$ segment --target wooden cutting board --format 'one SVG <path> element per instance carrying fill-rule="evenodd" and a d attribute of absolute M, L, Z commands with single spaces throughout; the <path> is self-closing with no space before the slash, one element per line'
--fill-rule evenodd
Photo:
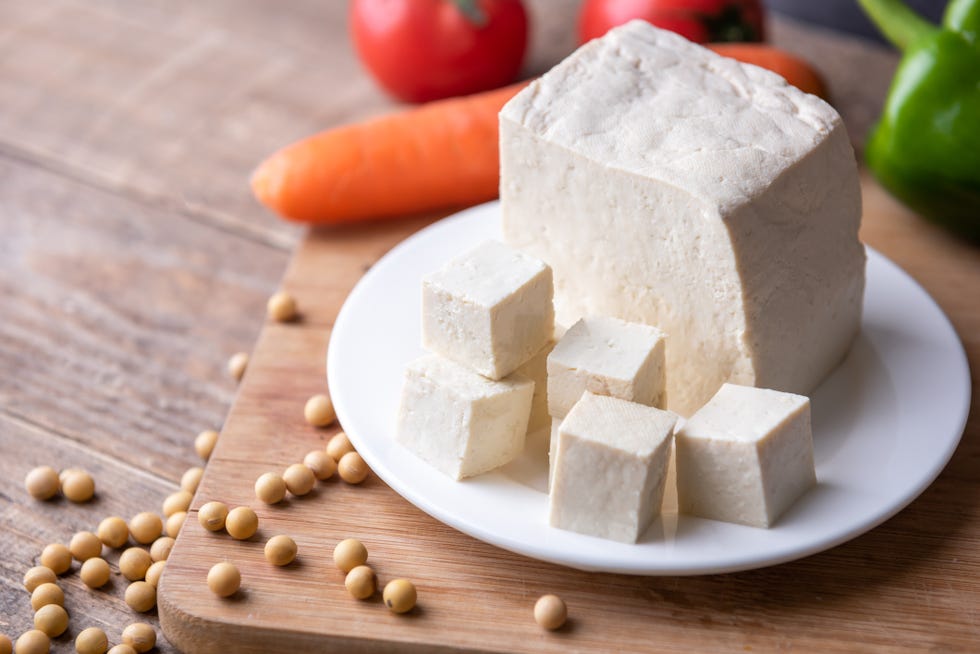
<path fill-rule="evenodd" d="M 310 233 L 296 252 L 282 285 L 297 298 L 303 316 L 296 323 L 265 326 L 160 585 L 159 611 L 166 638 L 185 652 L 421 652 L 458 651 L 555 652 L 771 650 L 794 647 L 806 651 L 972 649 L 980 636 L 980 520 L 977 463 L 980 452 L 978 421 L 974 415 L 958 451 L 938 481 L 905 511 L 872 532 L 836 549 L 796 562 L 762 570 L 718 576 L 647 578 L 576 571 L 511 554 L 463 535 L 422 513 L 373 476 L 358 487 L 331 478 L 308 496 L 267 507 L 254 500 L 253 481 L 264 471 L 279 471 L 325 443 L 338 427 L 319 430 L 305 425 L 302 408 L 309 395 L 326 390 L 325 359 L 329 330 L 346 295 L 366 269 L 391 247 L 432 219 L 421 219 L 389 225 Z M 865 179 L 865 241 L 884 252 L 920 280 L 950 316 L 964 340 L 974 371 L 980 364 L 980 252 L 919 221 Z M 365 602 L 351 599 L 330 556 L 335 543 L 348 536 L 362 539 L 381 582 L 406 576 L 416 583 L 420 597 L 415 611 L 401 616 L 390 613 L 377 596 Z M 197 522 L 197 507 L 210 500 L 255 507 L 260 519 L 259 534 L 244 543 L 204 530 Z M 532 604 L 543 593 L 556 593 L 566 600 L 571 618 L 559 632 L 545 632 L 532 621 Z M 217 599 L 204 583 L 209 566 L 223 560 L 233 561 L 242 571 L 242 590 L 230 599 Z M 264 541 L 280 532 L 294 537 L 299 547 L 298 562 L 282 569 L 263 560 Z"/>

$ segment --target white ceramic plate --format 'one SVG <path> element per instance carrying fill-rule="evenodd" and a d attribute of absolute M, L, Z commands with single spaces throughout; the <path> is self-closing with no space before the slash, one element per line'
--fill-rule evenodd
<path fill-rule="evenodd" d="M 638 544 L 628 545 L 555 529 L 547 525 L 545 437 L 538 441 L 522 457 L 503 469 L 461 482 L 452 481 L 412 455 L 393 439 L 404 365 L 423 353 L 420 344 L 420 283 L 422 276 L 461 252 L 489 238 L 500 238 L 499 203 L 490 203 L 467 210 L 424 229 L 394 248 L 363 277 L 346 301 L 335 324 L 329 348 L 328 379 L 338 416 L 354 445 L 379 477 L 416 506 L 443 522 L 478 539 L 527 556 L 583 569 L 647 575 L 674 575 L 720 573 L 777 564 L 828 549 L 873 528 L 906 506 L 934 480 L 951 456 L 962 434 L 969 408 L 970 382 L 965 353 L 949 322 L 927 293 L 897 266 L 870 249 L 862 330 L 845 362 L 812 394 L 812 419 L 818 484 L 769 530 L 667 514 L 656 521 Z"/>

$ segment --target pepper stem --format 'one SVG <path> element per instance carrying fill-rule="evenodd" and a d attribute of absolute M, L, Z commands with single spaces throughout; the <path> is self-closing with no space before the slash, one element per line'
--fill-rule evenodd
<path fill-rule="evenodd" d="M 938 30 L 937 26 L 931 23 L 912 10 L 902 0 L 857 0 L 863 9 L 887 39 L 901 50 L 905 50 L 908 46 L 920 38 Z"/>
<path fill-rule="evenodd" d="M 980 33 L 980 3 L 975 0 L 952 0 L 947 6 L 944 17 L 944 25 L 951 30 L 974 37 Z"/>

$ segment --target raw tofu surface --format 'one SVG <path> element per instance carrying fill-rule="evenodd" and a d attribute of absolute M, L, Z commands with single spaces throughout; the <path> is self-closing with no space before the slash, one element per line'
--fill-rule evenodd
<path fill-rule="evenodd" d="M 534 356 L 549 342 L 554 332 L 553 278 L 551 269 L 541 261 L 496 241 L 487 241 L 470 251 L 460 255 L 423 279 L 422 300 L 422 342 L 426 349 L 466 366 L 491 379 L 500 379 L 510 374 Z"/>
<path fill-rule="evenodd" d="M 759 527 L 769 527 L 816 483 L 808 398 L 784 392 L 725 384 L 705 407 L 692 416 L 678 432 L 675 440 L 678 507 L 681 513 Z"/>
<path fill-rule="evenodd" d="M 523 450 L 531 408 L 534 382 L 524 377 L 516 376 L 497 381 L 490 380 L 464 367 L 435 355 L 426 355 L 407 365 L 396 433 L 397 440 L 418 456 L 455 480 L 484 473 L 507 463 L 517 457 Z"/>
<path fill-rule="evenodd" d="M 619 399 L 586 392 L 558 428 L 558 444 L 550 495 L 550 524 L 558 528 L 629 543 L 637 541 L 660 511 L 664 492 L 673 431 L 678 416 L 669 412 Z"/>

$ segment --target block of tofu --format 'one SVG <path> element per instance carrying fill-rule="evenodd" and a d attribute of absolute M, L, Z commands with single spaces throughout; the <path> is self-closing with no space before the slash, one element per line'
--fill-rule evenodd
<path fill-rule="evenodd" d="M 553 281 L 551 268 L 539 260 L 496 241 L 488 241 L 450 261 L 439 270 L 424 277 L 422 304 L 422 345 L 428 350 L 466 366 L 487 377 L 498 380 L 510 374 L 540 351 L 550 340 L 554 332 Z"/>
<path fill-rule="evenodd" d="M 523 450 L 532 401 L 534 382 L 526 378 L 517 376 L 495 381 L 486 378 L 460 365 L 436 355 L 425 355 L 407 365 L 397 422 L 396 439 L 415 454 L 445 474 L 457 480 L 487 472 L 511 461 Z"/>
<path fill-rule="evenodd" d="M 656 328 L 642 323 L 630 323 L 611 317 L 592 316 L 583 318 L 570 327 L 557 343 L 547 359 L 547 396 L 550 415 L 557 418 L 565 417 L 585 391 L 610 396 L 660 408 L 666 408 L 665 334 Z"/>
<path fill-rule="evenodd" d="M 553 482 L 550 491 L 550 524 L 554 527 L 623 542 L 635 543 L 660 512 L 673 431 L 678 416 L 670 412 L 620 399 L 586 392 L 560 424 Z"/>
<path fill-rule="evenodd" d="M 550 340 L 547 344 L 526 362 L 517 368 L 513 374 L 523 376 L 532 380 L 535 384 L 530 417 L 527 430 L 529 434 L 542 429 L 550 429 L 551 423 L 551 418 L 548 407 L 548 382 L 547 361 L 549 355 L 556 344 L 556 340 Z"/>
<path fill-rule="evenodd" d="M 675 442 L 678 512 L 691 515 L 760 527 L 769 527 L 800 497 L 816 483 L 811 434 L 809 399 L 803 396 L 773 390 L 725 384 L 709 402 L 689 419 L 677 433 Z"/>
<path fill-rule="evenodd" d="M 854 154 L 840 116 L 826 103 L 791 86 L 775 73 L 719 56 L 674 34 L 635 20 L 588 43 L 514 97 L 500 112 L 502 229 L 507 243 L 547 262 L 554 269 L 556 316 L 565 325 L 587 315 L 608 315 L 658 326 L 670 336 L 667 357 L 668 407 L 684 415 L 694 413 L 725 381 L 807 394 L 843 359 L 859 326 L 864 284 L 865 252 L 857 237 L 861 211 L 859 179 Z"/>

